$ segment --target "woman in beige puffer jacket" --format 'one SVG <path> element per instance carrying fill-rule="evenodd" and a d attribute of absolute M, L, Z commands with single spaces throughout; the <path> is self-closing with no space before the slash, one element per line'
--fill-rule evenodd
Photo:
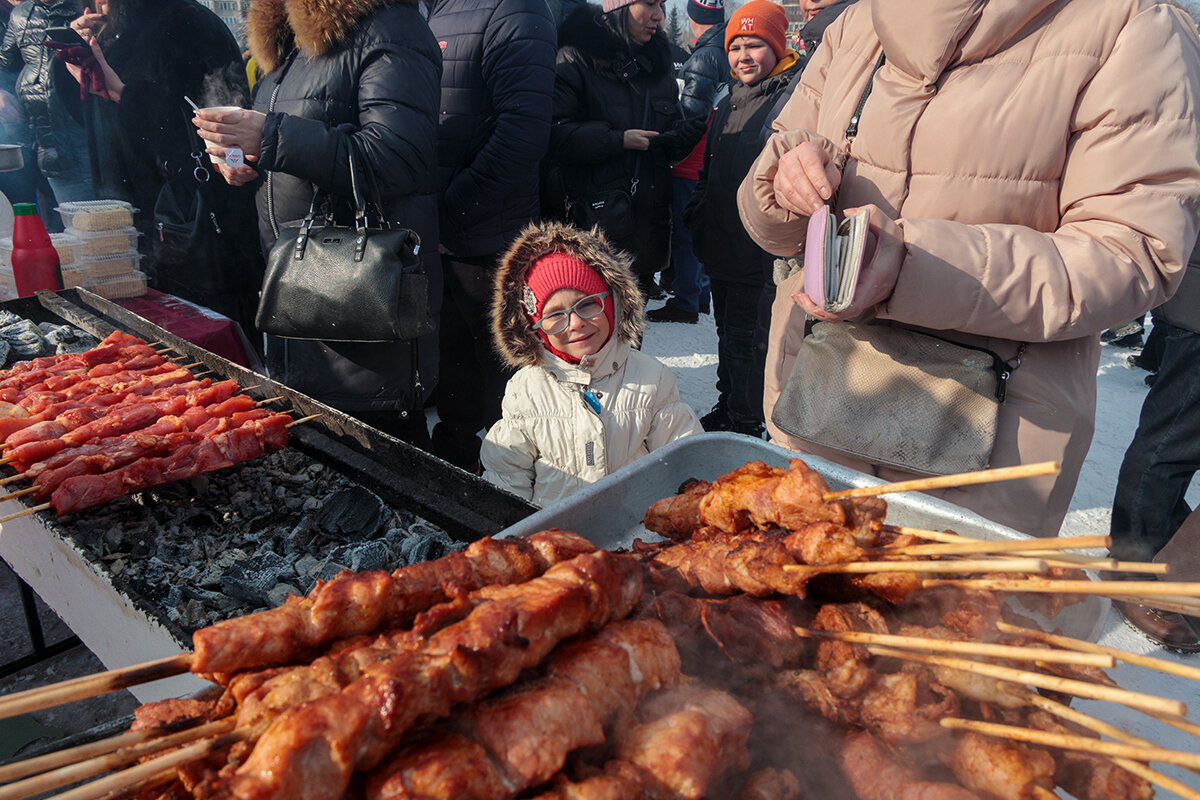
<path fill-rule="evenodd" d="M 880 243 L 864 274 L 865 301 L 849 311 L 854 318 L 923 329 L 1013 358 L 1022 342 L 1028 345 L 1001 407 L 991 467 L 1061 459 L 1059 476 L 944 491 L 942 497 L 1029 534 L 1055 536 L 1066 512 L 1093 432 L 1100 332 L 1161 303 L 1177 286 L 1196 235 L 1200 200 L 1200 46 L 1193 23 L 1176 6 L 1149 0 L 863 0 L 834 22 L 775 126 L 777 130 L 740 188 L 739 204 L 746 230 L 768 251 L 786 258 L 798 254 L 817 197 L 811 188 L 836 189 L 836 211 L 872 205 L 872 228 Z M 773 310 L 764 402 L 768 421 L 803 337 L 802 273 L 781 283 Z M 904 475 L 800 441 L 769 425 L 772 440 L 797 450 L 819 453 L 890 480 Z M 846 128 L 881 53 L 885 53 L 843 171 L 832 168 L 843 150 Z M 813 152 L 818 161 L 807 189 L 794 181 Z"/>

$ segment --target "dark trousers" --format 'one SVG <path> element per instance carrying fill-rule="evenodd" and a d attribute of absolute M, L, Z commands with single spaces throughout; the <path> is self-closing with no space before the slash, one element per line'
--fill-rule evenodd
<path fill-rule="evenodd" d="M 697 183 L 694 179 L 672 178 L 673 188 L 671 249 L 674 277 L 671 286 L 673 297 L 671 304 L 684 311 L 698 312 L 699 308 L 710 303 L 709 280 L 701 264 L 694 254 L 691 235 L 683 220 L 683 212 Z"/>
<path fill-rule="evenodd" d="M 504 389 L 511 372 L 502 363 L 493 348 L 489 317 L 494 289 L 493 279 L 498 254 L 474 257 L 461 257 L 442 254 L 444 294 L 439 335 L 439 381 L 436 392 L 439 421 L 433 432 L 434 454 L 462 468 L 470 469 L 477 463 L 481 441 L 477 433 L 488 428 L 500 418 Z"/>
<path fill-rule="evenodd" d="M 712 306 L 718 337 L 717 389 L 719 394 L 718 405 L 724 405 L 733 431 L 760 436 L 764 426 L 763 401 L 766 352 L 766 334 L 769 322 L 769 302 L 766 306 L 768 317 L 762 322 L 763 298 L 766 294 L 764 286 L 739 283 L 711 278 Z"/>
<path fill-rule="evenodd" d="M 1154 327 L 1164 327 L 1163 351 L 1156 379 L 1144 400 L 1137 430 L 1121 465 L 1112 512 L 1111 531 L 1113 556 L 1127 560 L 1149 560 L 1168 542 L 1191 512 L 1184 495 L 1200 465 L 1200 335 L 1159 320 Z"/>

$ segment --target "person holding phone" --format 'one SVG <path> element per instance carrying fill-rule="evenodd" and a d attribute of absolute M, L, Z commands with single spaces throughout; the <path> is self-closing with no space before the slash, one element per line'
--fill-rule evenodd
<path fill-rule="evenodd" d="M 80 12 L 79 0 L 27 0 L 12 11 L 0 48 L 0 68 L 15 75 L 15 93 L 28 120 L 37 165 L 58 202 L 89 200 L 94 198 L 87 153 L 86 137 L 77 89 L 63 65 L 44 44 L 49 29 L 66 27 Z"/>
<path fill-rule="evenodd" d="M 142 264 L 152 286 L 225 314 L 251 333 L 263 263 L 257 249 L 251 191 L 237 191 L 217 178 L 190 123 L 191 111 L 185 96 L 207 105 L 249 105 L 249 93 L 239 47 L 222 20 L 194 0 L 96 0 L 94 7 L 77 14 L 70 24 L 92 51 L 99 80 L 89 80 L 82 66 L 69 67 L 89 92 L 84 111 L 92 176 L 99 196 L 131 202 L 140 211 L 137 221 L 145 254 Z M 181 255 L 156 224 L 156 206 L 162 201 L 195 200 L 194 172 L 206 177 L 206 201 L 218 219 L 216 237 L 194 237 L 200 245 Z"/>

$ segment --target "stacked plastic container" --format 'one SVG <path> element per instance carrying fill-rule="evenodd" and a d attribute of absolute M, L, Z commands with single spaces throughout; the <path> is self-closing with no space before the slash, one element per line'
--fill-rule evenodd
<path fill-rule="evenodd" d="M 70 270 L 78 270 L 82 263 L 82 243 L 76 236 L 66 233 L 51 233 L 50 238 L 59 256 L 60 266 L 64 274 Z M 0 238 L 0 263 L 4 264 L 0 272 L 0 300 L 9 300 L 17 297 L 15 282 L 12 266 L 13 239 L 10 237 Z"/>
<path fill-rule="evenodd" d="M 136 210 L 129 203 L 115 200 L 64 202 L 56 208 L 62 218 L 67 233 L 79 241 L 79 259 L 70 266 L 62 262 L 63 288 L 83 287 L 108 299 L 116 299 L 140 296 L 146 294 L 146 275 L 139 270 L 141 256 L 137 250 L 138 231 L 133 225 L 133 215 Z"/>

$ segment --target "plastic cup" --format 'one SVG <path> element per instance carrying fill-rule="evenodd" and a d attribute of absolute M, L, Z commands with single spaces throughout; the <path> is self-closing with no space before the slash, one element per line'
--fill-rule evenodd
<path fill-rule="evenodd" d="M 213 106 L 199 109 L 202 111 L 226 111 L 241 110 L 241 106 Z M 225 163 L 224 159 L 216 155 L 210 154 L 210 161 L 215 164 L 220 163 Z"/>

